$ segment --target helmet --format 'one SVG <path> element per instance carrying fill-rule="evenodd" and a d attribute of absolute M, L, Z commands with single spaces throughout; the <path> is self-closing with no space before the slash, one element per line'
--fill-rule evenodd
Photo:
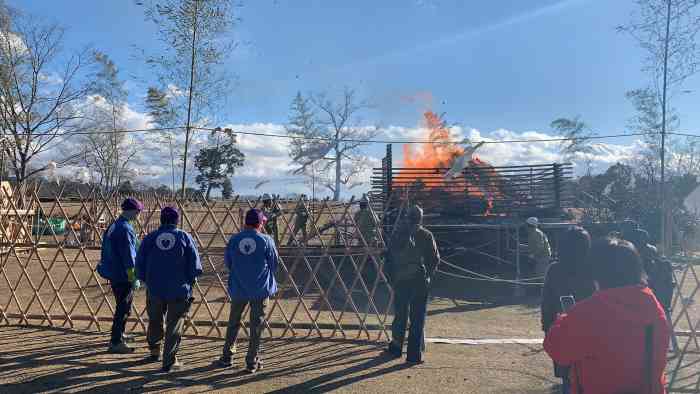
<path fill-rule="evenodd" d="M 270 194 L 266 193 L 265 192 L 262 196 L 262 201 L 268 201 L 272 200 L 272 198 Z"/>
<path fill-rule="evenodd" d="M 539 222 L 538 218 L 534 217 L 531 217 L 526 220 L 526 223 L 531 226 L 538 226 Z"/>

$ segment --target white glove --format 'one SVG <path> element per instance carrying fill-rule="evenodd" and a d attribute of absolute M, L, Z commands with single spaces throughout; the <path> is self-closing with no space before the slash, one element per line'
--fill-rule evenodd
<path fill-rule="evenodd" d="M 136 292 L 137 291 L 141 289 L 141 281 L 137 279 L 133 282 L 133 288 Z"/>

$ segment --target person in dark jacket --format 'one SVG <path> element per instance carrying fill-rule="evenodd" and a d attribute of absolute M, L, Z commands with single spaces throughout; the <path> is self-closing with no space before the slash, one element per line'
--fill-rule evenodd
<path fill-rule="evenodd" d="M 127 198 L 121 203 L 122 213 L 106 230 L 102 239 L 101 258 L 97 268 L 98 273 L 104 278 L 110 281 L 116 304 L 112 326 L 110 344 L 108 349 L 109 353 L 126 354 L 131 353 L 135 350 L 124 343 L 126 323 L 131 311 L 133 299 L 133 291 L 141 287 L 134 270 L 138 244 L 138 238 L 130 222 L 135 220 L 143 209 L 143 203 L 133 198 Z"/>
<path fill-rule="evenodd" d="M 262 233 L 262 227 L 265 220 L 264 214 L 259 209 L 251 209 L 246 213 L 245 222 L 245 229 L 231 238 L 228 243 L 225 253 L 224 260 L 229 272 L 228 289 L 231 300 L 231 307 L 223 352 L 219 365 L 226 367 L 231 366 L 237 335 L 239 331 L 243 312 L 247 305 L 250 305 L 250 330 L 248 351 L 246 357 L 246 371 L 253 374 L 262 367 L 262 361 L 259 355 L 260 341 L 265 319 L 265 311 L 269 297 L 277 293 L 277 283 L 274 275 L 278 265 L 278 253 L 273 240 L 269 235 Z"/>
<path fill-rule="evenodd" d="M 433 234 L 422 225 L 423 211 L 419 206 L 410 206 L 403 222 L 396 231 L 388 246 L 388 262 L 389 266 L 387 270 L 394 292 L 394 319 L 392 325 L 392 340 L 388 346 L 387 353 L 395 357 L 401 357 L 406 330 L 407 323 L 410 317 L 410 324 L 407 348 L 407 363 L 423 363 L 422 346 L 424 339 L 424 330 L 430 282 L 438 266 L 440 260 L 439 253 Z"/>
<path fill-rule="evenodd" d="M 307 199 L 305 195 L 302 195 L 295 209 L 295 216 L 294 227 L 288 239 L 287 246 L 295 244 L 298 246 L 306 245 L 308 237 L 307 224 L 310 215 L 307 203 Z M 301 240 L 297 239 L 297 234 L 301 231 L 302 235 Z"/>
<path fill-rule="evenodd" d="M 265 218 L 265 222 L 263 224 L 265 231 L 274 241 L 275 245 L 279 245 L 280 240 L 279 237 L 278 218 L 283 214 L 276 200 L 275 201 L 270 194 L 266 193 L 262 195 L 262 212 Z"/>
<path fill-rule="evenodd" d="M 670 261 L 661 257 L 654 246 L 650 244 L 650 238 L 648 232 L 640 228 L 636 228 L 630 232 L 625 234 L 625 238 L 633 244 L 639 252 L 642 259 L 643 265 L 648 278 L 649 287 L 653 290 L 657 298 L 662 305 L 670 317 L 671 304 L 675 285 L 674 281 L 673 270 Z"/>
<path fill-rule="evenodd" d="M 182 365 L 176 356 L 180 345 L 185 316 L 193 301 L 192 288 L 198 276 L 202 274 L 202 267 L 195 242 L 187 232 L 177 229 L 179 214 L 175 208 L 166 207 L 161 210 L 160 220 L 161 224 L 159 229 L 147 235 L 139 248 L 136 265 L 139 279 L 147 284 L 147 310 L 149 317 L 147 337 L 152 362 L 160 361 L 161 342 L 165 336 L 163 354 L 163 370 L 167 372 L 173 370 L 180 370 Z M 164 316 L 166 321 L 165 333 L 163 329 Z"/>
<path fill-rule="evenodd" d="M 635 393 L 666 394 L 664 371 L 666 364 L 670 331 L 663 308 L 642 279 L 643 269 L 639 254 L 631 243 L 620 239 L 608 237 L 593 244 L 590 258 L 593 276 L 598 288 L 593 296 L 574 305 L 565 313 L 561 314 L 548 330 L 544 342 L 544 349 L 557 364 L 570 366 L 571 389 L 574 394 L 589 393 L 604 394 Z"/>
<path fill-rule="evenodd" d="M 354 220 L 357 227 L 358 233 L 356 236 L 358 246 L 364 246 L 363 239 L 367 246 L 373 247 L 377 245 L 377 237 L 378 229 L 380 226 L 380 222 L 376 214 L 372 209 L 366 196 L 364 196 L 359 203 L 359 209 L 354 216 Z"/>
<path fill-rule="evenodd" d="M 642 259 L 644 269 L 647 276 L 647 282 L 665 311 L 668 321 L 672 326 L 672 320 L 671 309 L 674 291 L 676 286 L 673 270 L 670 260 L 662 256 L 660 256 L 655 246 L 650 244 L 650 238 L 648 232 L 636 226 L 635 228 L 625 233 L 625 239 L 633 243 L 639 252 Z M 676 350 L 678 347 L 677 338 L 672 334 L 671 343 L 672 349 Z"/>
<path fill-rule="evenodd" d="M 577 302 L 590 297 L 594 293 L 595 288 L 588 259 L 591 242 L 591 238 L 588 232 L 580 226 L 575 226 L 564 232 L 560 238 L 558 251 L 559 261 L 550 265 L 547 271 L 542 294 L 541 311 L 542 330 L 547 333 L 559 314 L 564 312 L 561 305 L 561 296 L 573 296 Z M 562 378 L 562 393 L 569 393 L 568 367 L 555 364 L 554 368 L 556 377 Z"/>

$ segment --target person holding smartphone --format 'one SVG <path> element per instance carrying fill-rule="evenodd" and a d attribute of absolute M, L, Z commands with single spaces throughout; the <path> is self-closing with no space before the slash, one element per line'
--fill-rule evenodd
<path fill-rule="evenodd" d="M 577 301 L 581 301 L 591 296 L 596 289 L 591 274 L 590 265 L 588 261 L 589 252 L 591 245 L 591 238 L 588 232 L 580 226 L 574 226 L 565 231 L 560 238 L 558 253 L 559 261 L 549 265 L 542 294 L 541 311 L 542 330 L 547 333 L 559 314 L 563 313 Z M 569 393 L 568 367 L 554 363 L 554 375 L 562 379 L 562 394 Z"/>
<path fill-rule="evenodd" d="M 590 298 L 578 302 L 565 313 L 561 314 L 548 329 L 543 345 L 545 350 L 557 364 L 570 366 L 569 373 L 571 392 L 575 394 L 588 393 L 631 393 L 666 394 L 664 371 L 666 364 L 670 331 L 663 308 L 643 279 L 642 263 L 638 252 L 630 242 L 612 237 L 608 237 L 594 243 L 590 258 L 593 278 L 598 289 Z"/>

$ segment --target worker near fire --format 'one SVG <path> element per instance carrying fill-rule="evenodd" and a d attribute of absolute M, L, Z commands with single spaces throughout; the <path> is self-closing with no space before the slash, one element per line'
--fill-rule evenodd
<path fill-rule="evenodd" d="M 359 208 L 354 217 L 355 223 L 362 237 L 368 246 L 375 246 L 377 242 L 377 228 L 379 224 L 378 218 L 369 205 L 369 201 L 367 197 L 363 196 L 359 203 Z M 357 245 L 363 245 L 362 239 L 358 236 Z"/>
<path fill-rule="evenodd" d="M 528 250 L 530 259 L 532 263 L 532 270 L 536 277 L 544 277 L 552 257 L 550 244 L 546 235 L 539 227 L 539 220 L 535 217 L 531 217 L 526 220 L 528 236 Z"/>
<path fill-rule="evenodd" d="M 392 339 L 386 351 L 389 355 L 397 358 L 402 356 L 403 345 L 406 331 L 407 321 L 410 320 L 409 334 L 407 348 L 407 362 L 412 364 L 423 363 L 422 350 L 427 304 L 431 280 L 438 266 L 440 259 L 438 249 L 433 234 L 422 225 L 423 211 L 419 206 L 411 206 L 392 237 L 388 246 L 387 265 L 386 273 L 394 290 L 394 319 L 392 325 Z"/>
<path fill-rule="evenodd" d="M 115 300 L 116 307 L 114 313 L 111 334 L 111 338 L 108 350 L 110 353 L 125 354 L 131 353 L 135 350 L 128 346 L 124 340 L 129 338 L 125 334 L 126 323 L 131 311 L 134 291 L 140 289 L 140 281 L 136 278 L 135 263 L 138 245 L 138 238 L 131 223 L 135 220 L 143 209 L 143 203 L 133 198 L 126 198 L 121 205 L 122 213 L 107 229 L 103 235 L 100 261 L 97 267 L 97 272 L 104 278 L 109 280 Z"/>
<path fill-rule="evenodd" d="M 174 207 L 166 207 L 161 210 L 159 228 L 145 237 L 138 251 L 136 265 L 138 278 L 147 284 L 147 309 L 149 320 L 147 331 L 147 338 L 150 354 L 149 361 L 156 362 L 161 360 L 161 341 L 165 338 L 162 356 L 163 368 L 165 372 L 181 370 L 182 365 L 177 356 L 181 340 L 185 317 L 193 302 L 192 291 L 196 278 L 202 274 L 202 267 L 195 241 L 190 234 L 177 228 L 179 213 Z M 164 333 L 163 326 L 164 317 L 166 325 Z"/>
<path fill-rule="evenodd" d="M 307 197 L 302 194 L 298 203 L 295 209 L 295 214 L 294 227 L 293 231 L 290 235 L 287 245 L 288 247 L 296 243 L 299 246 L 306 244 L 308 236 L 307 229 L 307 225 L 309 217 L 309 212 L 307 204 Z M 300 231 L 302 236 L 301 240 L 297 239 L 297 235 Z"/>
<path fill-rule="evenodd" d="M 254 373 L 262 367 L 262 361 L 259 354 L 262 330 L 265 323 L 265 310 L 269 299 L 277 290 L 277 283 L 274 275 L 278 264 L 278 254 L 275 244 L 270 236 L 262 233 L 262 228 L 265 218 L 263 212 L 257 209 L 250 209 L 245 215 L 245 229 L 231 238 L 228 243 L 223 260 L 229 272 L 228 289 L 231 300 L 231 307 L 222 356 L 219 361 L 220 366 L 227 367 L 232 366 L 232 358 L 236 345 L 236 340 L 241 324 L 241 320 L 244 309 L 250 304 L 249 346 L 245 359 L 247 373 Z"/>
<path fill-rule="evenodd" d="M 264 193 L 262 197 L 262 212 L 265 218 L 265 223 L 263 223 L 264 228 L 266 233 L 271 236 L 274 241 L 275 241 L 275 245 L 279 245 L 279 240 L 278 231 L 277 220 L 281 213 L 281 211 L 274 200 L 270 194 Z"/>

